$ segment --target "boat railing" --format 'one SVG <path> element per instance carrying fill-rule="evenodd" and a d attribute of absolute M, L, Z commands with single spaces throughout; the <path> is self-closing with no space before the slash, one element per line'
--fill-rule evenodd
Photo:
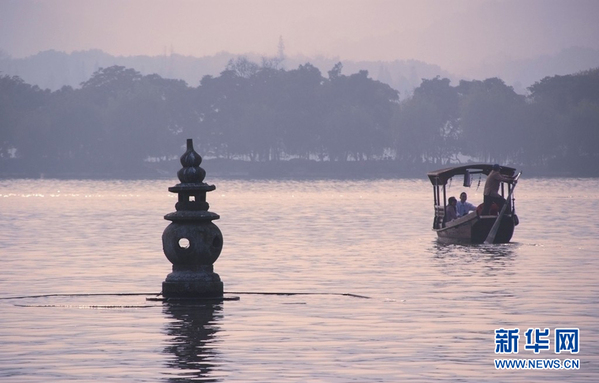
<path fill-rule="evenodd" d="M 439 229 L 443 228 L 443 223 L 445 214 L 445 210 L 444 206 L 438 205 L 434 205 L 435 211 L 435 217 L 433 227 L 435 229 Z"/>

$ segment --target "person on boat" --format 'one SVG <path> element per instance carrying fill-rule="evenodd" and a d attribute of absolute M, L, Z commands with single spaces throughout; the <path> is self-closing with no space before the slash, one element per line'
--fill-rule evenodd
<path fill-rule="evenodd" d="M 484 204 L 482 212 L 482 215 L 488 215 L 492 204 L 495 203 L 500 211 L 503 206 L 506 202 L 505 198 L 504 198 L 498 193 L 501 182 L 514 182 L 514 178 L 502 175 L 500 172 L 501 167 L 497 164 L 494 164 L 492 170 L 487 177 L 485 184 L 484 191 Z"/>
<path fill-rule="evenodd" d="M 448 222 L 453 220 L 457 218 L 457 213 L 456 206 L 457 202 L 456 198 L 452 196 L 448 200 L 449 205 L 446 208 L 444 219 L 445 217 L 444 222 Z"/>
<path fill-rule="evenodd" d="M 463 191 L 460 195 L 460 201 L 457 202 L 456 208 L 457 212 L 457 216 L 460 217 L 467 215 L 470 211 L 472 211 L 476 210 L 476 207 L 472 204 L 468 202 L 467 201 L 467 193 Z"/>

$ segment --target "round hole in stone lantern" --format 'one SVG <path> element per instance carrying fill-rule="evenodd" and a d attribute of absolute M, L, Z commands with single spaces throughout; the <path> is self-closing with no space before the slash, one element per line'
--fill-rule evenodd
<path fill-rule="evenodd" d="M 222 234 L 219 228 L 211 222 L 205 222 L 200 224 L 194 223 L 178 223 L 172 222 L 165 230 L 162 237 L 164 253 L 169 261 L 174 264 L 187 265 L 212 265 L 218 258 L 221 252 L 223 243 Z"/>
<path fill-rule="evenodd" d="M 190 244 L 189 245 L 189 240 L 186 238 L 180 238 L 178 244 L 181 249 L 185 249 L 189 248 Z"/>

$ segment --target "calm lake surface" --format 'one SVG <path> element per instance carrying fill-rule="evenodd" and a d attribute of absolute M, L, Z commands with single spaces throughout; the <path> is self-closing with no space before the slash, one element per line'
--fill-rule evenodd
<path fill-rule="evenodd" d="M 145 299 L 157 295 L 171 266 L 162 251 L 161 233 L 168 224 L 162 216 L 173 211 L 177 196 L 166 189 L 178 180 L 122 181 L 0 180 L 0 380 L 8 382 L 173 382 L 196 381 L 221 382 L 379 382 L 420 381 L 523 382 L 540 381 L 599 382 L 599 179 L 521 179 L 516 190 L 516 206 L 520 221 L 511 243 L 503 245 L 446 245 L 438 243 L 432 227 L 432 188 L 427 180 L 322 181 L 250 181 L 211 179 L 209 173 L 206 181 L 218 188 L 207 195 L 212 211 L 222 216 L 216 223 L 224 234 L 224 250 L 215 265 L 229 295 L 240 299 L 212 305 L 171 305 Z M 493 360 L 498 358 L 580 359 L 579 370 L 496 370 Z M 580 353 L 553 352 L 555 328 L 580 328 Z M 495 329 L 521 329 L 518 355 L 495 354 Z M 551 329 L 551 349 L 535 353 L 524 349 L 527 328 Z M 482 186 L 474 180 L 468 200 L 478 205 L 482 200 Z M 458 195 L 464 189 L 455 182 L 448 195 Z M 247 293 L 306 293 L 292 295 Z"/>

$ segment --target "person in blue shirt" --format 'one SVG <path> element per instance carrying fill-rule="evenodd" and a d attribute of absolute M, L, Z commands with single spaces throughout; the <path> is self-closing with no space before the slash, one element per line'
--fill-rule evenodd
<path fill-rule="evenodd" d="M 467 195 L 464 191 L 460 195 L 460 201 L 458 201 L 456 207 L 457 213 L 457 217 L 465 216 L 466 215 L 471 211 L 477 210 L 476 209 L 476 207 L 467 201 Z"/>

